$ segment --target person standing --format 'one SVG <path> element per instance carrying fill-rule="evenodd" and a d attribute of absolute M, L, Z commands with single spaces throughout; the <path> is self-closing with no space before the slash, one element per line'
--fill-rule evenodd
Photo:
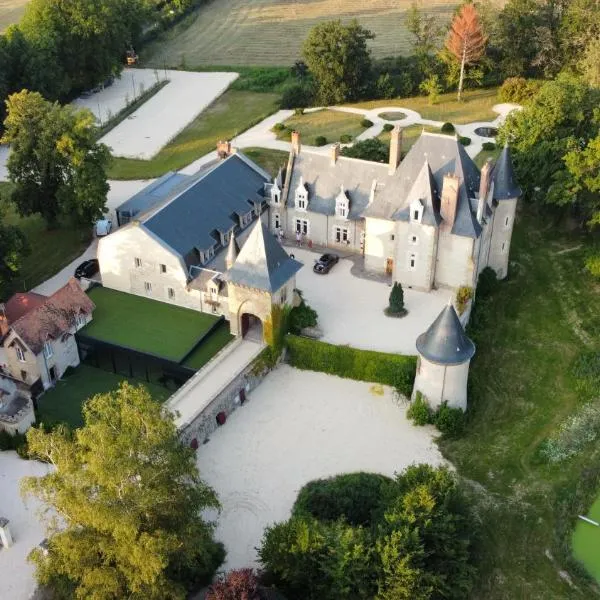
<path fill-rule="evenodd" d="M 297 246 L 301 246 L 301 234 L 299 230 L 297 230 L 296 233 L 296 238 Z"/>

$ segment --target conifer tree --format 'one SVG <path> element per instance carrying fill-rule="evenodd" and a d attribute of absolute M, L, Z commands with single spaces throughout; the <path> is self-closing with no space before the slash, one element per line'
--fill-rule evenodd
<path fill-rule="evenodd" d="M 389 300 L 389 304 L 388 313 L 395 315 L 403 313 L 405 311 L 404 304 L 404 295 L 402 287 L 399 282 L 395 282 L 390 293 Z"/>

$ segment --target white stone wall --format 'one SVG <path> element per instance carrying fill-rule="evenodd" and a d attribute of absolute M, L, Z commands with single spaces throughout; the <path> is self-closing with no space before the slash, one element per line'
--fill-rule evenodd
<path fill-rule="evenodd" d="M 29 385 L 31 385 L 40 378 L 41 372 L 37 358 L 31 350 L 27 349 L 22 341 L 14 331 L 10 331 L 5 339 L 3 343 L 6 357 L 8 370 L 11 376 Z M 16 352 L 15 345 L 10 346 L 14 340 L 19 340 L 14 343 L 20 343 L 21 348 L 24 348 L 24 362 L 19 360 Z"/>
<path fill-rule="evenodd" d="M 374 272 L 385 273 L 388 259 L 395 260 L 396 250 L 395 252 L 396 223 L 390 220 L 371 218 L 367 217 L 365 220 L 365 242 L 364 246 L 365 258 L 365 268 Z"/>
<path fill-rule="evenodd" d="M 451 408 L 459 408 L 466 412 L 467 404 L 467 384 L 470 361 L 454 366 L 446 366 L 433 363 L 419 356 L 415 381 L 413 389 L 412 400 L 416 398 L 417 392 L 421 392 L 426 398 L 431 408 L 435 410 L 446 400 Z"/>
<path fill-rule="evenodd" d="M 473 259 L 473 250 L 474 240 L 471 238 L 454 235 L 447 231 L 440 231 L 438 241 L 437 261 L 435 273 L 434 285 L 437 287 L 444 287 L 457 288 L 463 286 L 473 286 L 476 266 Z"/>
<path fill-rule="evenodd" d="M 109 288 L 146 297 L 195 310 L 202 310 L 201 296 L 199 290 L 187 290 L 187 270 L 185 264 L 177 253 L 167 248 L 142 227 L 134 225 L 120 229 L 99 241 L 98 256 L 103 285 Z M 174 298 L 169 298 L 168 288 L 174 289 Z M 141 259 L 141 266 L 136 266 L 135 258 Z M 145 283 L 151 284 L 151 291 L 146 291 Z M 166 272 L 161 272 L 161 265 L 165 265 Z M 209 306 L 207 312 L 212 312 Z"/>
<path fill-rule="evenodd" d="M 501 200 L 496 208 L 492 228 L 492 234 L 489 254 L 488 265 L 495 270 L 499 279 L 504 279 L 507 275 L 511 241 L 515 218 L 517 199 L 510 200 Z"/>
<path fill-rule="evenodd" d="M 397 222 L 395 267 L 394 272 L 394 280 L 399 281 L 405 287 L 426 291 L 430 291 L 434 280 L 434 272 L 436 265 L 436 255 L 438 247 L 438 228 L 421 224 L 417 222 Z"/>

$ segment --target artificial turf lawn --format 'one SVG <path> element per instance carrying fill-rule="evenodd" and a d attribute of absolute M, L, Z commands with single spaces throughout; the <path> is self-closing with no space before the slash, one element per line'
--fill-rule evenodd
<path fill-rule="evenodd" d="M 146 298 L 101 287 L 90 289 L 89 296 L 96 305 L 92 321 L 80 332 L 84 335 L 179 362 L 189 352 L 200 337 L 217 321 L 217 317 L 189 309 L 179 307 Z"/>
<path fill-rule="evenodd" d="M 572 543 L 575 557 L 583 563 L 590 574 L 600 583 L 600 528 L 589 523 L 579 520 L 574 531 Z M 585 516 L 600 523 L 600 498 L 599 496 Z"/>
<path fill-rule="evenodd" d="M 223 321 L 184 362 L 184 366 L 196 369 L 200 369 L 214 356 L 231 341 L 234 337 L 230 332 L 229 322 Z"/>
<path fill-rule="evenodd" d="M 115 390 L 122 381 L 128 381 L 134 385 L 143 384 L 155 399 L 163 402 L 173 393 L 165 388 L 132 378 L 112 373 L 83 364 L 81 364 L 68 375 L 56 383 L 55 387 L 44 393 L 38 400 L 37 421 L 49 424 L 63 421 L 72 427 L 79 427 L 83 424 L 82 411 L 83 402 L 95 395 Z"/>

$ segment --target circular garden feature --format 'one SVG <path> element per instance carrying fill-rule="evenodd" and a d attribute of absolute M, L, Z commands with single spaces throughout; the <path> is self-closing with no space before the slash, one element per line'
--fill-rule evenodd
<path fill-rule="evenodd" d="M 483 126 L 485 127 L 479 127 L 474 130 L 474 133 L 478 135 L 479 136 L 491 138 L 495 138 L 496 137 L 498 133 L 498 128 Z"/>
<path fill-rule="evenodd" d="M 379 113 L 378 116 L 380 118 L 389 121 L 397 121 L 402 120 L 407 118 L 407 115 L 405 113 L 398 111 L 391 112 L 387 112 Z"/>

